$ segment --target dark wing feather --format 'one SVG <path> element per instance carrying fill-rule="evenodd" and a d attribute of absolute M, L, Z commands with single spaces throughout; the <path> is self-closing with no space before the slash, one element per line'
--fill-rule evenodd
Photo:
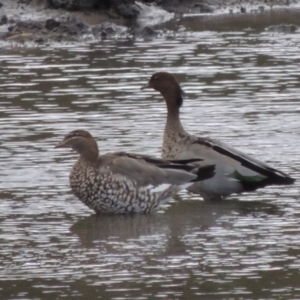
<path fill-rule="evenodd" d="M 117 156 L 121 156 L 130 158 L 144 161 L 150 164 L 152 164 L 160 168 L 165 169 L 176 169 L 180 170 L 191 171 L 195 169 L 195 165 L 191 165 L 194 163 L 198 163 L 203 161 L 204 160 L 200 158 L 194 159 L 170 160 L 156 158 L 151 156 L 135 154 L 131 153 L 119 152 Z"/>
<path fill-rule="evenodd" d="M 206 139 L 197 138 L 193 143 L 203 145 L 207 147 L 211 148 L 215 151 L 221 154 L 229 157 L 239 162 L 243 166 L 260 174 L 268 178 L 255 182 L 250 182 L 246 180 L 247 179 L 242 177 L 239 179 L 245 186 L 245 190 L 253 190 L 257 188 L 272 184 L 277 184 L 281 185 L 289 184 L 293 184 L 295 180 L 285 173 L 271 167 L 266 164 L 255 159 L 241 152 L 235 150 L 222 144 L 215 143 L 214 141 Z"/>
<path fill-rule="evenodd" d="M 99 158 L 99 169 L 104 171 L 109 170 L 114 174 L 118 174 L 126 177 L 130 180 L 133 180 L 141 186 L 151 185 L 156 186 L 165 183 L 173 184 L 177 185 L 195 181 L 203 180 L 212 177 L 214 174 L 214 166 L 197 167 L 185 163 L 190 161 L 192 162 L 199 161 L 194 159 L 185 161 L 181 159 L 180 163 L 175 163 L 147 156 L 118 152 L 120 153 L 107 154 Z"/>

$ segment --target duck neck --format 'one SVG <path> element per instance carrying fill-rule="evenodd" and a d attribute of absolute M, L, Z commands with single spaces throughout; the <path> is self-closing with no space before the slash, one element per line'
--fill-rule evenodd
<path fill-rule="evenodd" d="M 86 145 L 79 150 L 81 151 L 77 151 L 80 153 L 80 161 L 86 164 L 92 165 L 97 163 L 99 156 L 99 151 L 96 142 L 92 143 L 94 144 Z"/>
<path fill-rule="evenodd" d="M 174 92 L 169 91 L 165 93 L 163 93 L 163 94 L 167 107 L 167 118 L 165 130 L 167 132 L 173 132 L 178 134 L 182 133 L 186 133 L 181 123 L 180 118 L 180 107 L 182 103 L 182 95 Z"/>
<path fill-rule="evenodd" d="M 180 143 L 181 137 L 186 135 L 187 134 L 182 125 L 180 119 L 179 111 L 179 107 L 177 105 L 176 107 L 172 106 L 167 101 L 167 119 L 165 127 L 162 148 L 162 156 L 163 158 L 172 159 L 176 159 L 178 149 L 177 148 L 177 144 Z"/>
<path fill-rule="evenodd" d="M 185 133 L 185 131 L 181 123 L 179 115 L 179 111 L 175 113 L 173 112 L 168 111 L 167 115 L 167 119 L 165 129 L 166 132 L 173 132 L 177 134 L 184 133 Z"/>

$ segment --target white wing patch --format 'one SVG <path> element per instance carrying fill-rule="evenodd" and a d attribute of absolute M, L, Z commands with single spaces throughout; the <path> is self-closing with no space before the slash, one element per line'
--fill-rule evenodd
<path fill-rule="evenodd" d="M 179 186 L 178 187 L 178 191 L 180 191 L 184 189 L 186 189 L 193 185 L 194 183 L 195 182 L 190 182 L 188 183 L 183 184 Z"/>
<path fill-rule="evenodd" d="M 158 193 L 163 192 L 167 190 L 172 187 L 175 193 L 176 190 L 178 192 L 189 187 L 194 184 L 193 182 L 189 182 L 181 185 L 174 185 L 167 183 L 161 184 L 157 186 L 149 185 L 146 188 L 150 190 L 152 194 L 153 193 Z"/>
<path fill-rule="evenodd" d="M 168 183 L 164 183 L 157 186 L 149 185 L 146 188 L 150 190 L 152 194 L 153 193 L 157 193 L 162 192 L 166 190 L 172 186 L 173 185 Z"/>

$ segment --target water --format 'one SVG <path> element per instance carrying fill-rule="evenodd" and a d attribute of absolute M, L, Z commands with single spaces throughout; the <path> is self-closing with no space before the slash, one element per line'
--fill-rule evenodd
<path fill-rule="evenodd" d="M 195 24 L 195 19 L 185 18 L 180 24 L 176 35 L 169 33 L 151 41 L 133 40 L 105 41 L 91 44 L 57 45 L 42 48 L 6 47 L 1 50 L 0 91 L 0 130 L 2 145 L 0 156 L 0 295 L 1 299 L 244 299 L 299 299 L 300 295 L 300 221 L 299 183 L 289 187 L 274 187 L 262 189 L 255 193 L 235 196 L 222 203 L 204 203 L 199 197 L 182 193 L 168 206 L 149 216 L 96 216 L 70 193 L 68 182 L 69 171 L 76 158 L 74 153 L 53 148 L 68 131 L 81 128 L 87 129 L 96 136 L 102 153 L 122 150 L 159 156 L 165 119 L 165 104 L 156 92 L 139 90 L 154 72 L 163 70 L 175 73 L 186 93 L 182 114 L 183 125 L 189 132 L 220 139 L 265 161 L 299 179 L 300 160 L 298 146 L 299 134 L 300 56 L 299 52 L 300 32 L 289 34 L 264 31 L 264 24 L 250 27 L 249 23 L 224 21 L 208 23 L 206 30 L 202 31 Z"/>

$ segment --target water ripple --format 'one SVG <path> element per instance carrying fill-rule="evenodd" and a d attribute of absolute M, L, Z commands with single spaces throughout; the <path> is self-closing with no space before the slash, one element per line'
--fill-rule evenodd
<path fill-rule="evenodd" d="M 204 203 L 197 195 L 181 194 L 156 214 L 149 216 L 95 216 L 71 194 L 68 184 L 68 174 L 75 159 L 75 154 L 54 150 L 54 145 L 70 130 L 84 128 L 92 132 L 97 138 L 101 152 L 125 150 L 159 156 L 166 112 L 165 104 L 156 92 L 139 90 L 153 72 L 163 70 L 175 73 L 187 95 L 181 113 L 184 126 L 192 133 L 217 138 L 268 162 L 298 178 L 300 163 L 298 156 L 299 114 L 298 99 L 300 91 L 298 35 L 277 35 L 267 32 L 237 30 L 224 32 L 211 31 L 185 32 L 174 37 L 163 37 L 150 41 L 104 42 L 100 44 L 38 49 L 3 50 L 1 54 L 0 117 L 2 148 L 0 155 L 0 205 L 1 277 L 0 294 L 2 299 L 52 299 L 57 298 L 132 299 L 295 299 L 299 297 L 299 258 L 300 244 L 299 217 L 300 213 L 299 186 L 266 188 L 252 194 L 235 197 L 225 203 Z"/>

